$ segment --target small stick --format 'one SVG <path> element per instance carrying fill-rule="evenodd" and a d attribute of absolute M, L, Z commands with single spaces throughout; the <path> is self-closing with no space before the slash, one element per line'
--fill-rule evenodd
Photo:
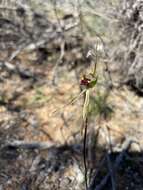
<path fill-rule="evenodd" d="M 29 142 L 17 140 L 10 142 L 9 141 L 6 143 L 4 147 L 11 146 L 16 148 L 29 149 L 48 149 L 55 145 L 56 144 L 48 141 L 46 142 L 47 141 L 43 142 L 39 142 L 35 141 Z"/>
<path fill-rule="evenodd" d="M 120 164 L 121 163 L 126 152 L 130 146 L 134 141 L 130 139 L 126 139 L 123 144 L 122 147 L 122 151 L 117 158 L 116 157 L 115 163 L 113 167 L 114 171 L 117 170 Z M 95 188 L 91 185 L 89 188 L 89 190 L 102 190 L 105 186 L 106 185 L 108 180 L 110 176 L 110 171 L 103 179 L 100 183 L 100 184 L 95 187 Z"/>
<path fill-rule="evenodd" d="M 110 158 L 110 156 L 107 152 L 107 156 L 106 154 L 107 158 L 108 167 L 111 179 L 112 186 L 112 190 L 116 190 L 116 185 L 115 178 L 114 171 Z"/>

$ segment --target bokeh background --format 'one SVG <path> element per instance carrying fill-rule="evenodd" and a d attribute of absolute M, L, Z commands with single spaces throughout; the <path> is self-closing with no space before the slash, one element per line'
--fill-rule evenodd
<path fill-rule="evenodd" d="M 105 189 L 134 190 L 143 190 L 142 156 L 143 110 L 143 80 L 142 76 L 143 46 L 143 2 L 136 0 L 107 0 L 98 1 L 88 0 L 20 0 L 0 0 L 0 7 L 0 190 L 68 190 L 80 190 L 85 189 L 85 171 L 83 157 L 83 130 L 84 126 L 82 115 L 85 95 L 81 95 L 83 88 L 80 84 L 83 75 L 88 75 L 96 63 L 96 75 L 98 79 L 96 86 L 91 90 L 90 95 L 88 122 L 86 155 L 88 183 L 89 190 Z"/>

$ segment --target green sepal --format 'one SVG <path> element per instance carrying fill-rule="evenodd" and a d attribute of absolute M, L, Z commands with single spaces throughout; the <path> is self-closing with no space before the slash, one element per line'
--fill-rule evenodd
<path fill-rule="evenodd" d="M 97 83 L 98 77 L 97 77 L 89 83 L 88 88 L 92 88 L 95 87 L 96 83 Z"/>

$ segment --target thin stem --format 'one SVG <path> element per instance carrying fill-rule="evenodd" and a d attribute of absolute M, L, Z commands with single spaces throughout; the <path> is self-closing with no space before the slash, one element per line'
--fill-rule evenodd
<path fill-rule="evenodd" d="M 87 167 L 86 156 L 87 158 L 86 149 L 87 135 L 88 120 L 86 117 L 86 120 L 84 122 L 84 133 L 83 148 L 83 155 L 84 163 L 85 177 L 85 182 L 86 190 L 88 190 L 88 182 L 87 179 L 88 181 L 87 171 Z"/>

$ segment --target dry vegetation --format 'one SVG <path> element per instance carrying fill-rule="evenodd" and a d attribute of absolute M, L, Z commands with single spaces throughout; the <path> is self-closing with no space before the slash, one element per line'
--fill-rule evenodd
<path fill-rule="evenodd" d="M 142 40 L 143 2 L 126 0 L 121 2 L 113 0 L 98 2 L 86 1 L 64 2 L 33 0 L 26 2 L 21 0 L 17 1 L 0 1 L 0 11 L 0 117 L 0 190 L 89 190 L 143 190 L 143 172 L 142 167 L 143 157 L 142 152 L 143 142 L 142 138 L 143 132 L 143 122 L 142 75 Z M 82 116 L 85 97 L 82 93 L 81 77 L 90 73 L 96 63 L 97 84 L 91 89 L 89 106 L 88 121 L 85 125 Z M 87 127 L 87 133 L 84 137 L 84 126 Z M 83 144 L 86 136 L 86 148 Z M 88 188 L 84 185 L 87 183 Z"/>

